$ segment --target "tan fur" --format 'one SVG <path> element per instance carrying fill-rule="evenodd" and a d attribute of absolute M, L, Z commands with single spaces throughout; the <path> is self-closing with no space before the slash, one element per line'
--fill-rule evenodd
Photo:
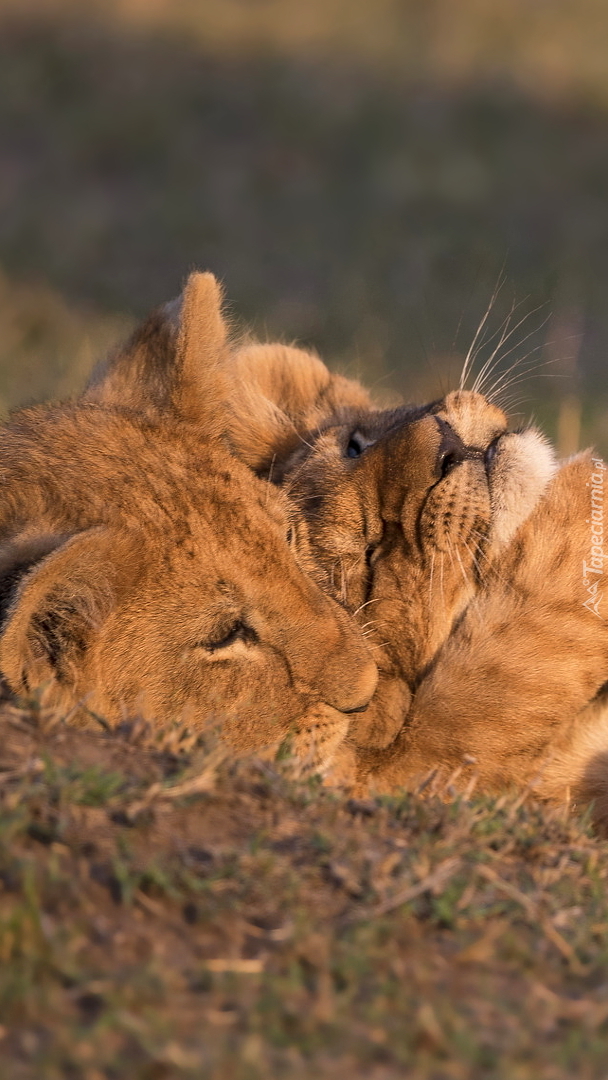
<path fill-rule="evenodd" d="M 348 740 L 337 753 L 330 777 L 363 790 L 392 790 L 439 766 L 447 775 L 474 758 L 479 783 L 487 789 L 535 781 L 540 794 L 596 802 L 596 819 L 608 818 L 608 706 L 599 693 L 608 675 L 608 623 L 584 606 L 583 563 L 590 550 L 590 478 L 595 466 L 587 453 L 556 472 L 551 450 L 536 430 L 507 434 L 505 416 L 480 396 L 460 391 L 425 409 L 386 412 L 352 409 L 327 418 L 315 432 L 303 432 L 299 448 L 277 467 L 307 522 L 319 580 L 355 614 L 377 647 L 381 683 L 367 714 L 351 722 Z M 474 452 L 442 479 L 439 470 L 440 420 Z M 364 449 L 356 460 L 349 460 L 345 449 L 353 434 Z M 286 399 L 282 380 L 267 388 L 279 405 Z M 483 456 L 494 443 L 495 452 L 488 476 Z M 605 586 L 605 575 L 597 575 L 599 595 Z M 271 416 L 266 438 L 272 444 Z"/>
<path fill-rule="evenodd" d="M 399 731 L 425 671 L 479 587 L 479 568 L 518 526 L 553 472 L 552 454 L 536 434 L 506 435 L 506 417 L 480 396 L 458 392 L 430 406 L 378 412 L 351 410 L 347 424 L 344 414 L 316 434 L 310 433 L 284 470 L 289 490 L 307 521 L 313 554 L 319 567 L 318 580 L 356 614 L 374 649 L 380 673 L 379 689 L 366 715 L 351 723 L 350 736 L 355 745 L 377 747 L 388 745 Z M 453 440 L 468 440 L 467 458 L 441 476 Z M 488 482 L 483 454 L 497 438 L 494 479 Z M 364 450 L 354 461 L 346 455 L 352 437 Z M 514 512 L 515 493 L 525 509 Z"/>
<path fill-rule="evenodd" d="M 588 801 L 591 792 L 585 777 L 604 722 L 595 705 L 586 709 L 605 683 L 608 670 L 608 625 L 583 605 L 588 596 L 582 580 L 583 561 L 589 556 L 589 478 L 593 470 L 591 455 L 584 454 L 561 469 L 497 565 L 496 572 L 489 574 L 422 680 L 404 726 L 392 746 L 383 752 L 358 753 L 357 782 L 386 790 L 401 785 L 437 764 L 451 771 L 469 755 L 474 756 L 480 784 L 488 790 L 537 780 L 537 790 L 546 797 L 565 797 L 569 788 L 573 797 Z M 605 574 L 597 577 L 600 592 L 606 585 Z M 608 771 L 602 779 L 608 791 Z"/>
<path fill-rule="evenodd" d="M 45 683 L 49 702 L 63 710 L 86 707 L 113 722 L 140 713 L 160 724 L 184 718 L 197 728 L 217 720 L 231 744 L 240 749 L 261 747 L 294 733 L 299 754 L 319 767 L 346 733 L 348 711 L 366 705 L 376 685 L 375 665 L 350 618 L 314 584 L 295 559 L 292 509 L 286 497 L 257 478 L 226 449 L 225 403 L 230 393 L 230 355 L 219 303 L 219 289 L 212 275 L 192 275 L 186 289 L 177 333 L 163 314 L 154 315 L 97 374 L 81 402 L 37 407 L 18 412 L 0 432 L 0 595 L 3 605 L 0 670 L 13 691 L 24 694 Z"/>
<path fill-rule="evenodd" d="M 438 766 L 451 773 L 474 756 L 479 782 L 488 789 L 535 780 L 544 796 L 596 801 L 596 817 L 608 817 L 608 708 L 597 694 L 606 676 L 606 635 L 581 600 L 581 567 L 587 537 L 583 475 L 592 469 L 588 457 L 570 464 L 550 483 L 555 467 L 550 449 L 538 432 L 507 433 L 505 416 L 479 395 L 459 391 L 423 409 L 376 410 L 359 384 L 330 375 L 317 357 L 283 346 L 248 346 L 233 357 L 237 388 L 230 400 L 230 439 L 237 453 L 253 468 L 283 480 L 308 527 L 317 580 L 355 614 L 374 645 L 380 668 L 380 686 L 367 713 L 351 722 L 346 742 L 336 728 L 324 751 L 335 758 L 330 778 L 363 790 L 392 790 Z M 442 438 L 454 432 L 472 453 L 441 478 Z M 345 455 L 349 438 L 354 435 L 364 451 L 355 462 Z M 483 456 L 494 443 L 496 452 L 488 475 Z"/>
<path fill-rule="evenodd" d="M 177 327 L 162 309 L 154 312 L 121 348 L 96 368 L 83 398 L 102 405 L 127 408 L 154 419 L 172 414 L 174 419 L 197 424 L 207 439 L 224 430 L 223 407 L 229 394 L 227 329 L 221 313 L 221 289 L 212 273 L 192 274 L 181 302 L 181 318 Z"/>
<path fill-rule="evenodd" d="M 369 394 L 358 382 L 330 372 L 322 361 L 310 352 L 277 343 L 267 344 L 250 344 L 235 353 L 232 367 L 235 391 L 228 403 L 231 411 L 230 428 L 232 444 L 237 454 L 258 473 L 269 475 L 276 480 L 284 463 L 301 444 L 304 433 L 313 432 L 331 416 L 336 416 L 349 406 L 368 410 L 373 406 Z"/>

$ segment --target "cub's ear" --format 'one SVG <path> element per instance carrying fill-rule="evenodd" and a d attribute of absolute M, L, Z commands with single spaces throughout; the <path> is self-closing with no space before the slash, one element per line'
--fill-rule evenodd
<path fill-rule="evenodd" d="M 325 422 L 335 417 L 338 422 L 341 413 L 350 408 L 367 410 L 373 407 L 369 394 L 359 382 L 331 373 L 320 358 L 306 351 L 278 343 L 246 345 L 237 351 L 231 360 L 234 386 L 230 399 L 229 437 L 236 454 L 258 473 L 274 473 L 272 461 L 283 462 L 297 447 L 307 432 L 312 432 Z"/>
<path fill-rule="evenodd" d="M 172 412 L 179 419 L 203 425 L 210 435 L 220 427 L 221 405 L 226 396 L 227 330 L 221 311 L 222 295 L 220 286 L 212 273 L 191 273 L 180 299 L 154 312 L 134 333 L 126 344 L 96 368 L 83 396 L 85 400 L 136 411 L 152 418 Z"/>
<path fill-rule="evenodd" d="M 0 554 L 0 673 L 14 692 L 25 692 L 52 679 L 65 686 L 74 687 L 79 680 L 79 672 L 97 630 L 112 608 L 115 582 L 108 568 L 116 562 L 116 548 L 107 529 L 100 527 L 68 537 L 64 535 L 49 535 L 32 538 L 19 538 L 4 546 Z"/>

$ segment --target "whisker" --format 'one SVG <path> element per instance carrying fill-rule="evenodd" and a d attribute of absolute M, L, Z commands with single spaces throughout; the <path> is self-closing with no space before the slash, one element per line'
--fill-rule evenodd
<path fill-rule="evenodd" d="M 373 598 L 360 605 L 353 613 L 353 618 L 364 608 L 370 604 L 377 602 L 380 602 L 380 598 Z"/>
<path fill-rule="evenodd" d="M 485 344 L 488 346 L 498 337 L 499 339 L 497 344 L 493 346 L 491 354 L 484 363 L 483 367 L 476 377 L 475 385 L 479 386 L 484 375 L 491 364 L 493 359 L 499 352 L 503 344 L 511 338 L 516 332 L 539 308 L 526 312 L 513 326 L 512 319 L 516 312 L 530 299 L 528 295 L 518 302 L 513 301 L 510 311 L 500 325 L 497 331 L 488 338 Z"/>
<path fill-rule="evenodd" d="M 489 398 L 498 389 L 502 387 L 505 381 L 512 372 L 516 373 L 518 378 L 528 377 L 534 371 L 546 366 L 560 362 L 559 358 L 554 358 L 544 361 L 530 360 L 534 353 L 545 347 L 544 344 L 533 348 L 522 358 L 517 360 L 506 369 L 500 373 L 488 389 L 484 391 L 485 396 Z M 504 360 L 508 354 L 507 352 L 500 360 Z M 522 368 L 523 363 L 527 366 Z"/>
<path fill-rule="evenodd" d="M 473 392 L 480 392 L 485 378 L 489 377 L 492 362 L 498 355 L 502 346 L 509 341 L 519 328 L 525 324 L 527 320 L 539 311 L 546 305 L 541 305 L 524 315 L 507 333 L 503 334 L 498 344 L 480 372 L 475 381 L 473 388 Z M 538 327 L 535 327 L 526 334 L 521 340 L 517 342 L 506 351 L 500 354 L 500 361 L 502 362 L 516 350 L 521 348 L 531 337 L 540 332 L 547 324 L 551 316 L 549 314 Z M 515 366 L 520 362 L 516 360 Z"/>
<path fill-rule="evenodd" d="M 501 270 L 487 308 L 485 313 L 482 318 L 476 331 L 464 361 L 459 384 L 459 389 L 463 390 L 471 368 L 474 359 L 476 347 L 483 333 L 497 298 L 506 280 L 503 269 Z"/>
<path fill-rule="evenodd" d="M 505 375 L 516 368 L 520 362 L 522 363 L 530 358 L 533 354 L 559 343 L 565 339 L 561 338 L 558 340 L 551 340 L 542 342 L 538 345 L 528 350 L 526 354 L 519 360 L 509 367 L 506 372 L 501 373 L 499 380 Z M 501 356 L 500 360 L 504 361 L 516 348 L 520 348 L 536 331 L 532 331 L 518 343 Z M 537 364 L 538 368 L 550 364 L 559 363 L 570 359 L 570 357 L 559 356 Z M 488 390 L 483 391 L 487 398 L 495 391 L 496 383 Z M 533 370 L 536 365 L 536 361 L 529 365 L 529 370 Z M 548 320 L 545 320 L 538 329 L 541 330 Z M 577 335 L 568 335 L 572 339 L 577 338 Z M 555 373 L 552 377 L 559 377 L 559 373 Z M 482 392 L 480 387 L 478 392 Z"/>
<path fill-rule="evenodd" d="M 502 394 L 521 384 L 530 378 L 549 378 L 553 379 L 562 377 L 556 372 L 539 372 L 538 369 L 531 368 L 522 371 L 508 380 L 502 385 L 499 384 L 497 388 L 492 390 L 491 394 L 486 395 L 488 401 L 494 403 L 497 399 L 497 395 Z M 553 361 L 547 361 L 547 363 L 553 363 Z"/>
<path fill-rule="evenodd" d="M 530 396 L 522 397 L 508 397 L 503 399 L 502 394 L 494 399 L 493 403 L 502 409 L 503 411 L 511 416 L 519 414 L 515 410 L 520 406 L 528 403 L 533 400 Z"/>
<path fill-rule="evenodd" d="M 277 456 L 275 452 L 272 457 L 267 480 L 268 485 L 269 485 L 266 491 L 265 504 L 267 506 L 270 493 L 270 486 L 272 482 L 272 476 Z"/>
<path fill-rule="evenodd" d="M 478 284 L 479 276 L 479 270 L 476 274 L 466 300 L 462 308 L 452 343 L 452 349 L 455 349 L 465 312 L 472 299 L 475 288 Z M 504 269 L 504 262 L 500 272 L 501 274 Z"/>
<path fill-rule="evenodd" d="M 462 574 L 464 581 L 464 585 L 469 585 L 470 583 L 462 561 L 461 553 L 458 547 L 456 547 L 456 553 Z"/>
<path fill-rule="evenodd" d="M 343 602 L 346 602 L 347 598 L 347 582 L 345 569 L 344 562 L 344 558 L 340 555 L 341 582 L 341 597 Z"/>
<path fill-rule="evenodd" d="M 474 567 L 476 571 L 478 578 L 482 578 L 481 577 L 482 570 L 476 554 L 469 546 L 465 540 L 462 540 L 462 544 L 468 553 Z"/>
<path fill-rule="evenodd" d="M 516 362 L 500 374 L 490 388 L 484 392 L 486 397 L 489 397 L 496 392 L 497 388 L 503 388 L 504 379 L 520 365 L 529 360 L 537 352 L 546 347 L 545 342 L 531 349 L 530 349 L 526 356 Z M 519 379 L 526 377 L 537 377 L 536 373 L 541 368 L 563 362 L 564 357 L 556 357 L 543 361 L 532 360 L 522 370 L 518 371 L 517 375 Z M 544 377 L 558 378 L 563 376 L 558 372 L 551 372 L 548 376 L 544 373 Z"/>
<path fill-rule="evenodd" d="M 430 573 L 429 580 L 429 597 L 428 602 L 429 610 L 432 606 L 432 595 L 433 583 L 434 569 L 436 553 L 435 549 L 433 549 L 432 553 Z"/>
<path fill-rule="evenodd" d="M 298 493 L 286 486 L 285 490 L 290 500 L 302 504 L 308 501 L 312 501 L 319 498 L 319 494 L 315 493 L 307 496 Z"/>
<path fill-rule="evenodd" d="M 509 312 L 496 331 L 488 338 L 483 342 L 483 346 L 487 347 L 500 335 L 498 343 L 493 349 L 491 355 L 485 362 L 481 370 L 478 374 L 472 388 L 472 392 L 480 392 L 479 388 L 486 372 L 491 369 L 492 363 L 504 343 L 508 338 L 528 316 L 527 315 L 510 331 L 511 320 L 516 311 L 527 301 L 528 297 L 524 297 L 521 301 L 517 302 L 513 301 Z M 476 353 L 477 357 L 481 349 L 482 343 Z"/>
<path fill-rule="evenodd" d="M 315 451 L 315 447 L 314 445 L 309 443 L 299 432 L 296 432 L 300 441 L 312 451 L 314 452 Z"/>
<path fill-rule="evenodd" d="M 485 571 L 491 571 L 494 578 L 502 584 L 508 587 L 508 582 L 502 575 L 497 568 L 496 561 L 491 558 L 484 549 L 478 546 L 477 550 L 479 558 L 485 560 L 486 564 Z M 487 540 L 487 536 L 475 530 L 471 530 L 471 536 L 476 536 L 481 540 Z M 480 568 L 480 576 L 481 574 L 481 566 Z M 487 581 L 487 577 L 483 580 Z"/>

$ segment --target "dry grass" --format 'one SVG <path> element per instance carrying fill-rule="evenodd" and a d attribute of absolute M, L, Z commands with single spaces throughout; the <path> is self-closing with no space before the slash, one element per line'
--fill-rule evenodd
<path fill-rule="evenodd" d="M 175 731 L 156 742 L 143 725 L 117 733 L 73 730 L 35 707 L 2 713 L 0 765 L 0 991 L 2 1078 L 90 1079 L 181 1077 L 250 1080 L 278 1077 L 445 1080 L 476 1077 L 563 1080 L 604 1077 L 608 1028 L 606 973 L 608 845 L 590 836 L 584 822 L 542 809 L 527 798 L 451 800 L 434 796 L 347 802 L 311 784 L 292 784 L 280 765 L 220 761 L 216 752 Z"/>

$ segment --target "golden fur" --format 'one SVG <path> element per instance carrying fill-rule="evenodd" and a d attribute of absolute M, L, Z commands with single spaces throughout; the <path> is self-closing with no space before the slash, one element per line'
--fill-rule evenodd
<path fill-rule="evenodd" d="M 0 518 L 1 673 L 12 690 L 23 694 L 45 684 L 48 702 L 64 710 L 89 709 L 114 723 L 129 715 L 142 714 L 158 724 L 184 719 L 196 727 L 216 720 L 233 746 L 242 749 L 262 747 L 294 732 L 299 754 L 318 768 L 348 729 L 348 712 L 366 705 L 376 685 L 376 669 L 363 640 L 345 612 L 318 588 L 295 560 L 291 509 L 286 496 L 260 480 L 226 448 L 225 403 L 230 393 L 230 352 L 215 278 L 194 274 L 185 289 L 179 332 L 157 313 L 97 373 L 81 401 L 30 408 L 17 413 L 0 432 L 0 473 L 3 494 Z"/>
<path fill-rule="evenodd" d="M 302 444 L 303 433 L 313 431 L 329 417 L 338 417 L 345 408 L 354 407 L 365 409 L 372 406 L 369 394 L 358 382 L 330 372 L 318 357 L 300 349 L 277 343 L 269 344 L 250 344 L 237 350 L 232 361 L 233 380 L 236 390 L 231 399 L 230 437 L 235 453 L 259 474 L 278 479 L 283 464 Z"/>
<path fill-rule="evenodd" d="M 551 448 L 534 429 L 509 434 L 505 415 L 478 394 L 456 392 L 429 406 L 382 411 L 356 407 L 325 415 L 316 429 L 301 430 L 299 447 L 274 465 L 307 523 L 319 581 L 354 613 L 373 644 L 380 671 L 379 687 L 367 713 L 351 721 L 348 738 L 335 756 L 330 778 L 362 790 L 386 791 L 407 784 L 438 766 L 447 776 L 473 760 L 479 783 L 486 789 L 536 781 L 543 795 L 595 801 L 596 820 L 608 820 L 608 707 L 604 708 L 602 688 L 608 677 L 608 624 L 592 606 L 607 585 L 603 569 L 584 578 L 583 567 L 590 557 L 591 476 L 603 475 L 603 464 L 587 453 L 556 469 Z M 260 395 L 274 393 L 273 406 L 297 415 L 292 399 L 282 391 L 288 374 L 270 386 L 259 380 Z M 254 364 L 249 385 L 257 385 Z M 256 415 L 271 417 L 262 405 Z M 272 446 L 271 423 L 265 439 Z"/>
<path fill-rule="evenodd" d="M 383 751 L 357 751 L 357 782 L 387 790 L 439 765 L 450 772 L 472 756 L 482 788 L 495 790 L 506 785 L 534 782 L 543 795 L 562 797 L 570 792 L 578 801 L 595 798 L 585 774 L 593 756 L 583 748 L 599 740 L 603 722 L 597 710 L 608 670 L 608 627 L 585 603 L 589 596 L 583 580 L 583 563 L 589 559 L 589 479 L 597 467 L 588 453 L 563 466 L 512 541 L 487 568 L 460 621 L 441 646 L 419 684 L 405 722 L 393 744 Z M 600 593 L 606 584 L 603 571 L 596 578 Z M 604 749 L 608 750 L 608 727 L 603 734 Z M 605 771 L 602 784 L 608 791 L 608 775 Z"/>

